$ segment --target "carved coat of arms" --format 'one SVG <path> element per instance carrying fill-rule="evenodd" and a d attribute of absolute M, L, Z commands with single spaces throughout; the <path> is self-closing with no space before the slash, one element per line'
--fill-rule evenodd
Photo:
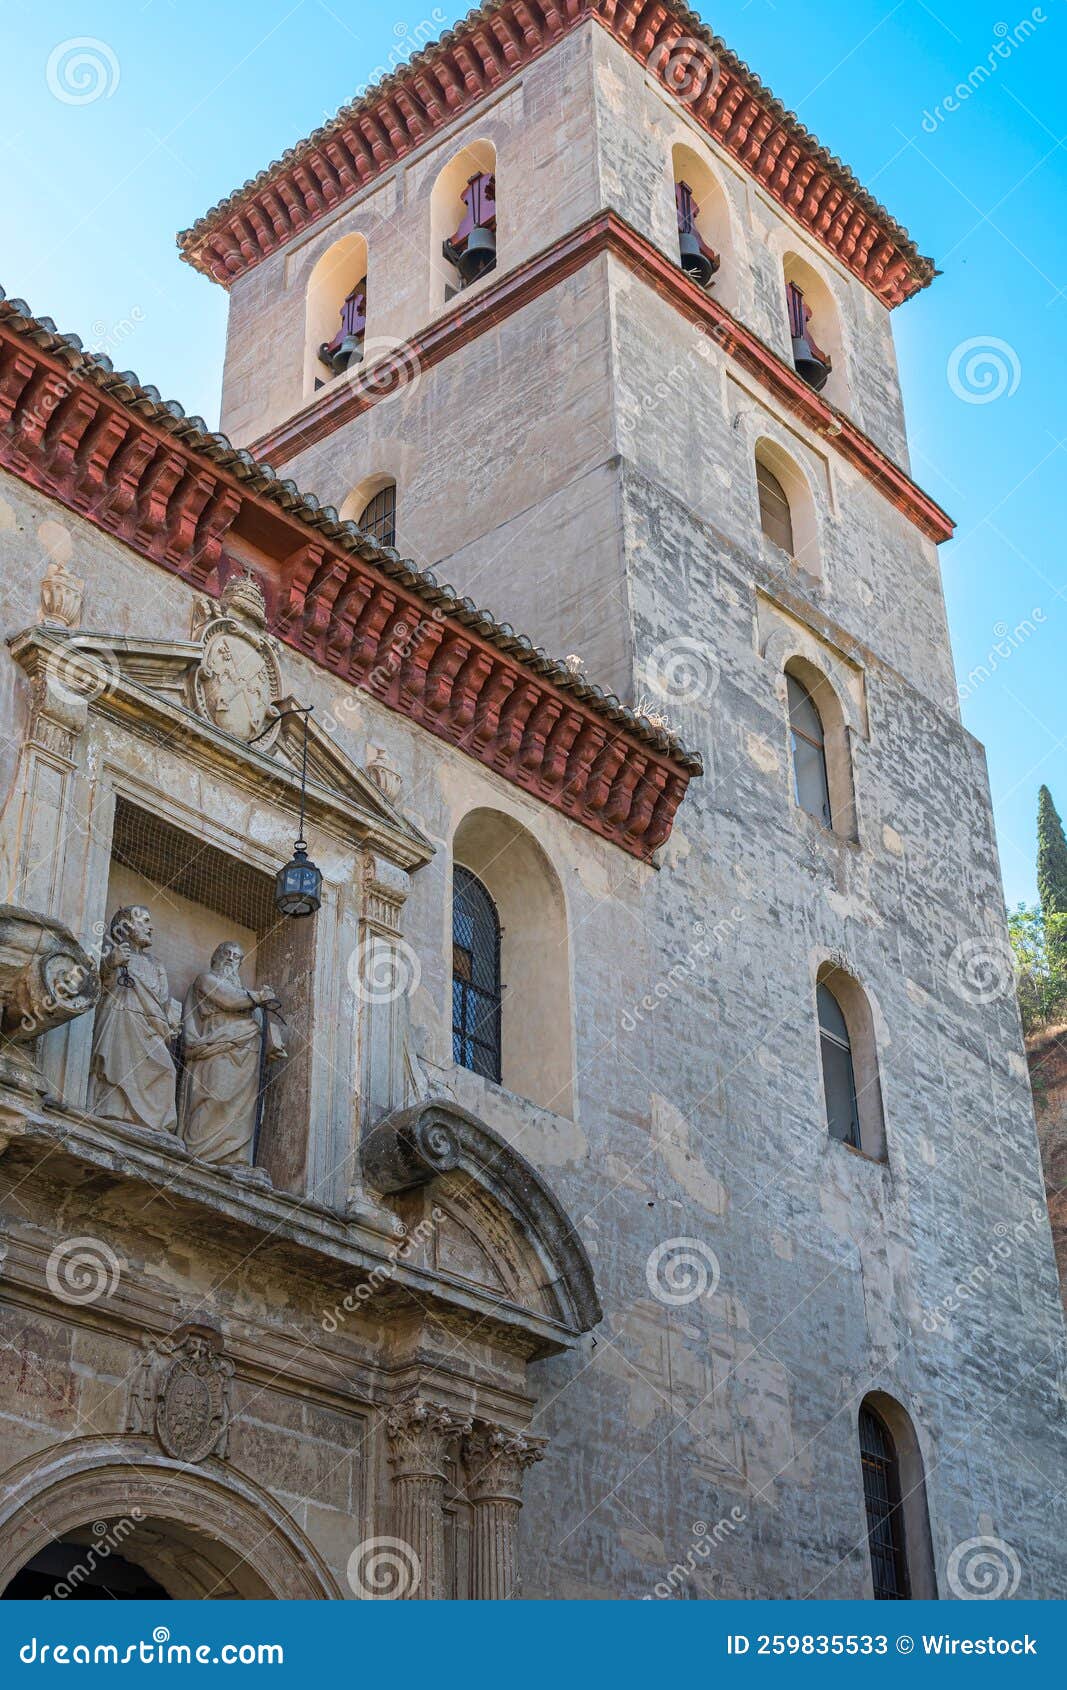
<path fill-rule="evenodd" d="M 247 743 L 263 734 L 260 743 L 265 750 L 272 743 L 277 731 L 264 734 L 282 690 L 276 642 L 266 631 L 266 608 L 263 595 L 253 576 L 231 576 L 218 600 L 199 598 L 194 611 L 193 637 L 202 640 L 203 654 L 193 676 L 194 703 L 199 712 L 218 727 Z"/>
<path fill-rule="evenodd" d="M 211 1455 L 225 1456 L 229 1417 L 229 1383 L 233 1373 L 233 1363 L 221 1353 L 219 1334 L 209 1328 L 190 1326 L 170 1340 L 148 1344 L 142 1368 L 143 1376 L 132 1391 L 129 1430 L 154 1433 L 166 1454 L 185 1463 L 196 1464 Z"/>

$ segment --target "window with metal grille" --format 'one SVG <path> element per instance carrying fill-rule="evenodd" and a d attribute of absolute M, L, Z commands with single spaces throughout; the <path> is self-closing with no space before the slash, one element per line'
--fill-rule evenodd
<path fill-rule="evenodd" d="M 839 1004 L 828 986 L 821 982 L 817 988 L 817 1002 L 828 1131 L 831 1137 L 857 1148 L 861 1147 L 859 1115 L 853 1059 L 847 1024 Z"/>
<path fill-rule="evenodd" d="M 898 1456 L 893 1439 L 886 1425 L 868 1404 L 864 1403 L 859 1412 L 859 1436 L 874 1595 L 875 1599 L 906 1600 L 910 1597 Z"/>
<path fill-rule="evenodd" d="M 761 526 L 765 535 L 791 557 L 795 554 L 791 511 L 788 498 L 781 483 L 765 463 L 757 459 L 756 470 Z"/>
<path fill-rule="evenodd" d="M 357 520 L 357 525 L 383 546 L 395 546 L 396 536 L 396 514 L 397 490 L 395 482 L 389 482 L 375 493 L 366 505 Z"/>
<path fill-rule="evenodd" d="M 453 1055 L 456 1063 L 499 1083 L 501 1077 L 500 1005 L 501 1001 L 500 957 L 500 925 L 494 903 L 484 886 L 470 871 L 457 864 L 454 871 L 453 908 L 453 982 L 452 987 Z"/>
<path fill-rule="evenodd" d="M 823 724 L 817 707 L 809 692 L 793 674 L 786 677 L 793 760 L 795 797 L 797 805 L 816 818 L 828 829 L 833 827 Z"/>

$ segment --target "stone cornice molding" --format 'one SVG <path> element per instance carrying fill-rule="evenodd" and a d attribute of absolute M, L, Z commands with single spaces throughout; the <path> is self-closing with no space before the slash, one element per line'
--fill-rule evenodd
<path fill-rule="evenodd" d="M 362 1155 L 363 1168 L 369 1182 L 385 1196 L 423 1185 L 444 1174 L 461 1170 L 514 1216 L 551 1270 L 553 1290 L 565 1308 L 567 1324 L 578 1332 L 588 1331 L 603 1319 L 591 1265 L 582 1241 L 554 1193 L 534 1167 L 497 1132 L 447 1098 L 423 1102 L 385 1117 L 365 1134 Z"/>
<path fill-rule="evenodd" d="M 695 121 L 770 195 L 890 308 L 929 284 L 936 272 L 905 231 L 841 161 L 830 153 L 691 10 L 669 0 L 488 0 L 458 24 L 213 208 L 177 238 L 183 259 L 224 287 L 327 216 L 589 18 L 600 25 L 686 106 Z"/>
<path fill-rule="evenodd" d="M 13 1176 L 29 1178 L 40 1165 L 55 1184 L 82 1187 L 89 1176 L 103 1201 L 110 1191 L 146 1210 L 154 1197 L 164 1201 L 173 1222 L 190 1241 L 223 1225 L 292 1273 L 310 1274 L 343 1294 L 367 1278 L 378 1284 L 382 1308 L 429 1311 L 480 1333 L 487 1342 L 508 1345 L 528 1359 L 558 1353 L 576 1346 L 582 1329 L 566 1316 L 560 1318 L 506 1302 L 496 1294 L 397 1256 L 405 1231 L 395 1214 L 367 1203 L 358 1217 L 344 1217 L 311 1199 L 270 1187 L 263 1188 L 194 1159 L 175 1136 L 102 1121 L 73 1108 L 34 1107 L 25 1096 L 0 1085 L 0 1153 Z"/>
<path fill-rule="evenodd" d="M 691 776 L 702 772 L 701 760 L 668 733 L 542 651 L 428 573 L 419 570 L 277 474 L 133 377 L 31 315 L 23 302 L 0 299 L 0 465 L 202 592 L 218 589 L 239 564 L 226 547 L 235 542 L 256 555 L 256 574 L 269 606 L 271 634 L 341 678 L 645 862 L 665 843 Z"/>
<path fill-rule="evenodd" d="M 940 544 L 954 534 L 953 520 L 846 415 L 812 390 L 783 358 L 688 278 L 681 268 L 614 212 L 604 212 L 563 237 L 544 251 L 480 289 L 470 301 L 461 301 L 404 346 L 404 362 L 413 368 L 426 369 L 447 357 L 606 252 L 619 259 L 712 339 L 724 352 L 758 380 L 776 401 L 868 480 L 928 538 Z M 285 462 L 371 407 L 387 392 L 373 366 L 323 394 L 253 443 L 257 456 Z"/>

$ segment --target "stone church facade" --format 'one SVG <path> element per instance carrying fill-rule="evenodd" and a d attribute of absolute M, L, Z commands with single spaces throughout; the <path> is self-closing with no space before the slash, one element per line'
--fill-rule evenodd
<path fill-rule="evenodd" d="M 77 1594 L 85 1583 L 139 1596 L 498 1598 L 1063 1597 L 1063 1322 L 1008 951 L 984 756 L 960 722 L 936 552 L 952 523 L 911 478 L 889 314 L 934 275 L 905 232 L 686 8 L 621 0 L 491 0 L 180 236 L 183 256 L 230 294 L 221 434 L 12 298 L 0 298 L 0 669 L 3 907 L 0 911 L 0 1585 L 10 1595 Z"/>

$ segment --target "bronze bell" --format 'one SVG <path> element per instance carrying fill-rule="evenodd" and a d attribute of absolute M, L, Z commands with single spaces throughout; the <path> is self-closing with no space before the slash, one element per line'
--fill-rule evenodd
<path fill-rule="evenodd" d="M 807 337 L 792 336 L 792 347 L 794 367 L 803 380 L 816 392 L 820 392 L 826 384 L 831 370 L 831 363 L 829 359 L 821 359 L 816 356 Z"/>
<path fill-rule="evenodd" d="M 464 285 L 468 285 L 493 268 L 496 261 L 496 236 L 493 230 L 477 224 L 471 231 L 464 248 L 458 257 L 457 266 Z"/>
<path fill-rule="evenodd" d="M 707 288 L 718 268 L 718 262 L 712 258 L 704 247 L 698 234 L 693 230 L 688 231 L 682 230 L 679 234 L 680 260 L 681 268 L 703 289 Z"/>

